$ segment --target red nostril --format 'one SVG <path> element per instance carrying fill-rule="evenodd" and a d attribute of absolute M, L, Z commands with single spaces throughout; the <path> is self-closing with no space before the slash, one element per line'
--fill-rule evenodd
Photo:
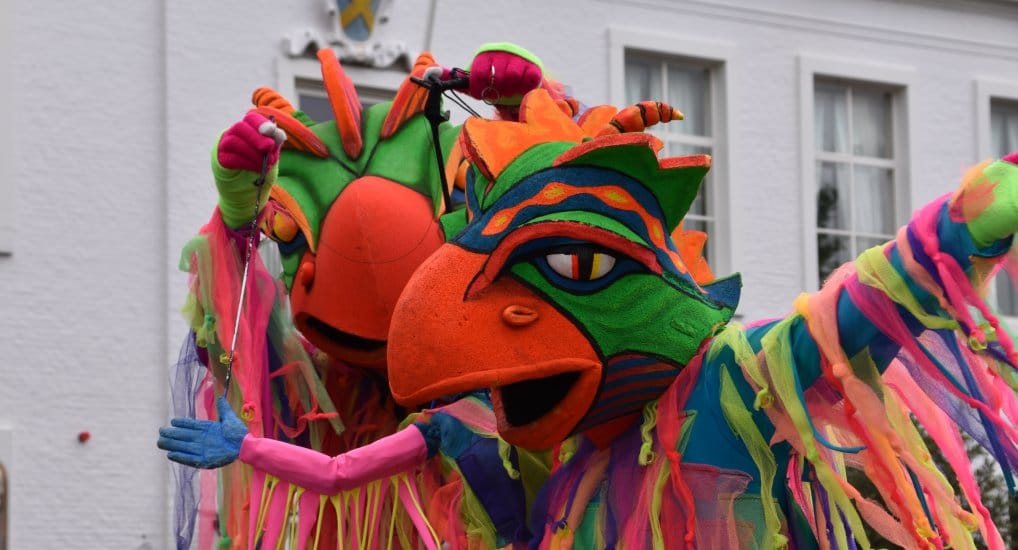
<path fill-rule="evenodd" d="M 528 325 L 538 320 L 539 316 L 537 311 L 527 307 L 518 305 L 510 305 L 503 310 L 502 315 L 504 322 L 511 326 L 520 327 Z"/>
<path fill-rule="evenodd" d="M 315 275 L 315 266 L 313 262 L 309 261 L 306 261 L 301 264 L 298 275 L 298 280 L 304 287 L 309 288 L 313 283 Z"/>

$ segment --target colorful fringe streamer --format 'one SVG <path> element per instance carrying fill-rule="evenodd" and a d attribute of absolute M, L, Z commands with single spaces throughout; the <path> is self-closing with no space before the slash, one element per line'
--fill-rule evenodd
<path fill-rule="evenodd" d="M 974 548 L 974 531 L 991 550 L 1004 550 L 1003 540 L 981 499 L 959 429 L 988 450 L 1004 471 L 1009 483 L 1018 469 L 1018 407 L 1014 348 L 1010 337 L 980 297 L 979 286 L 1011 243 L 1009 238 L 977 251 L 968 238 L 964 220 L 952 219 L 946 196 L 920 211 L 892 243 L 869 250 L 834 274 L 818 294 L 800 296 L 790 317 L 749 327 L 730 326 L 713 338 L 658 401 L 647 405 L 642 421 L 601 450 L 584 439 L 575 453 L 556 467 L 535 508 L 533 548 L 761 548 L 816 547 L 824 549 L 871 548 L 866 526 L 902 548 Z M 724 453 L 747 455 L 753 467 L 727 469 L 690 460 L 688 437 L 698 423 L 719 421 L 731 435 L 693 436 L 699 462 L 730 463 Z M 946 459 L 961 490 L 960 497 L 933 461 L 922 435 L 926 433 Z M 861 471 L 876 487 L 884 502 L 868 501 L 849 480 L 849 470 Z M 975 252 L 993 258 L 969 260 Z"/>

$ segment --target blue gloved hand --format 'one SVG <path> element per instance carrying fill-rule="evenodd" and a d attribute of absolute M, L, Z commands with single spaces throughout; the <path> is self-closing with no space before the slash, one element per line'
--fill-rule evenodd
<path fill-rule="evenodd" d="M 220 421 L 200 420 L 179 417 L 171 419 L 171 427 L 160 428 L 157 446 L 161 449 L 169 451 L 168 458 L 173 461 L 194 467 L 210 469 L 224 466 L 236 460 L 239 455 L 241 444 L 248 431 L 243 421 L 238 418 L 224 397 L 219 397 L 216 402 Z"/>

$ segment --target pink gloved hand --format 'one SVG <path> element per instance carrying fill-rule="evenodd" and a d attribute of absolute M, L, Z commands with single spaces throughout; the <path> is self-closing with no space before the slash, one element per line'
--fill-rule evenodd
<path fill-rule="evenodd" d="M 494 43 L 482 46 L 476 54 L 471 65 L 470 76 L 469 95 L 488 103 L 500 105 L 518 105 L 524 94 L 539 87 L 543 80 L 543 69 L 540 59 L 525 49 L 510 43 Z"/>
<path fill-rule="evenodd" d="M 280 149 L 286 137 L 284 132 L 272 121 L 255 112 L 248 112 L 244 118 L 225 131 L 218 144 L 217 159 L 222 168 L 234 170 L 243 170 L 260 173 L 264 156 L 269 155 L 268 166 L 272 168 L 278 161 Z"/>
<path fill-rule="evenodd" d="M 280 149 L 286 138 L 285 134 L 275 123 L 255 112 L 249 112 L 243 120 L 234 124 L 222 134 L 212 153 L 212 170 L 219 197 L 219 209 L 223 219 L 228 227 L 235 229 L 251 221 L 256 203 L 260 210 L 265 205 L 271 189 L 277 178 Z M 255 185 L 258 181 L 266 154 L 268 163 L 266 177 L 261 187 Z"/>

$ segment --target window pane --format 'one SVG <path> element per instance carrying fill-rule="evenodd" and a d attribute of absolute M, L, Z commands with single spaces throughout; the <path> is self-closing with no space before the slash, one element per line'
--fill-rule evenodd
<path fill-rule="evenodd" d="M 658 156 L 665 157 L 706 154 L 712 154 L 713 148 L 711 70 L 714 65 L 670 56 L 658 56 L 651 54 L 626 52 L 624 81 L 626 103 L 631 104 L 646 100 L 667 102 L 684 114 L 684 120 L 652 126 L 648 132 L 662 140 L 663 147 Z M 710 232 L 718 228 L 717 212 L 712 212 L 713 200 L 711 177 L 708 173 L 701 185 L 700 191 L 691 204 L 683 223 L 684 229 Z"/>
<path fill-rule="evenodd" d="M 856 245 L 854 253 L 856 257 L 863 252 L 871 248 L 884 245 L 889 239 L 861 237 L 858 237 L 856 240 Z"/>
<path fill-rule="evenodd" d="M 1005 315 L 1012 316 L 1018 316 L 1018 290 L 1016 290 L 1010 278 L 1006 272 L 1001 271 L 996 275 L 994 283 L 996 288 L 996 299 L 999 312 Z"/>
<path fill-rule="evenodd" d="M 815 135 L 815 146 L 819 151 L 848 153 L 848 118 L 847 87 L 821 83 L 817 83 L 815 87 L 815 111 L 814 115 Z"/>
<path fill-rule="evenodd" d="M 355 86 L 359 101 L 361 106 L 362 112 L 367 110 L 370 107 L 379 103 L 393 100 L 395 96 L 395 92 L 385 89 L 362 86 Z"/>
<path fill-rule="evenodd" d="M 1018 102 L 1010 102 L 995 100 L 991 102 L 991 136 L 992 154 L 996 157 L 1002 157 L 1018 150 Z"/>
<path fill-rule="evenodd" d="M 0 462 L 0 550 L 9 550 L 8 530 L 9 502 L 9 483 L 7 473 L 4 465 Z"/>
<path fill-rule="evenodd" d="M 325 97 L 307 94 L 299 94 L 298 99 L 299 109 L 309 116 L 313 120 L 317 122 L 332 120 L 334 116 L 329 100 Z"/>
<path fill-rule="evenodd" d="M 706 194 L 706 190 L 702 186 L 701 189 L 692 203 L 687 213 L 702 216 L 708 216 L 708 207 Z M 706 185 L 707 181 L 704 181 L 704 185 Z"/>
<path fill-rule="evenodd" d="M 668 131 L 701 136 L 710 136 L 709 73 L 708 69 L 701 67 L 693 67 L 676 64 L 668 64 L 668 95 L 666 100 L 674 107 L 682 111 L 685 116 L 684 120 L 678 123 L 668 125 Z"/>
<path fill-rule="evenodd" d="M 891 158 L 893 153 L 892 148 L 891 97 L 890 93 L 870 90 L 853 89 L 852 118 L 853 150 L 855 155 L 885 158 Z"/>
<path fill-rule="evenodd" d="M 682 224 L 683 230 L 693 230 L 705 232 L 709 234 L 709 225 L 707 221 L 699 219 L 684 218 Z"/>
<path fill-rule="evenodd" d="M 675 142 L 666 142 L 665 150 L 668 156 L 678 156 L 704 154 L 711 154 L 711 148 L 707 147 Z M 681 125 L 681 122 L 676 123 Z"/>
<path fill-rule="evenodd" d="M 708 172 L 701 185 L 700 190 L 688 211 L 689 214 L 704 216 L 710 216 L 707 201 L 708 190 L 710 185 L 710 173 Z M 710 148 L 686 144 L 671 142 L 666 145 L 665 150 L 668 156 L 674 156 L 704 154 L 710 154 Z"/>
<path fill-rule="evenodd" d="M 848 237 L 821 233 L 818 236 L 818 277 L 821 282 L 825 280 L 837 267 L 851 259 L 850 242 Z"/>
<path fill-rule="evenodd" d="M 660 100 L 662 94 L 661 73 L 661 63 L 637 59 L 627 59 L 625 72 L 626 98 L 626 104 L 633 104 L 646 100 Z"/>
<path fill-rule="evenodd" d="M 848 165 L 822 161 L 817 163 L 817 226 L 822 228 L 847 229 L 850 219 L 850 197 Z"/>
<path fill-rule="evenodd" d="M 860 232 L 890 235 L 894 232 L 894 195 L 892 185 L 892 171 L 888 169 L 866 166 L 854 165 L 853 197 L 855 220 L 854 229 Z"/>

